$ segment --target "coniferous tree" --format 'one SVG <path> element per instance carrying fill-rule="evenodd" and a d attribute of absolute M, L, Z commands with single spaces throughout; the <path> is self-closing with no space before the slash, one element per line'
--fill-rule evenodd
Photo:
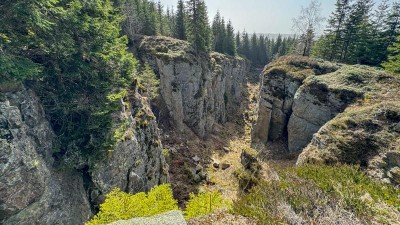
<path fill-rule="evenodd" d="M 210 49 L 210 30 L 208 20 L 207 9 L 204 0 L 187 0 L 188 34 L 188 38 L 191 43 L 196 51 L 201 51 L 208 52 Z"/>
<path fill-rule="evenodd" d="M 251 50 L 250 49 L 250 42 L 248 34 L 245 30 L 242 34 L 242 55 L 249 59 Z"/>
<path fill-rule="evenodd" d="M 217 52 L 224 53 L 224 45 L 225 33 L 226 33 L 225 29 L 224 20 L 221 16 L 219 11 L 218 10 L 216 16 L 215 16 L 212 24 L 213 40 L 213 50 Z"/>
<path fill-rule="evenodd" d="M 183 0 L 179 0 L 178 2 L 176 16 L 176 22 L 174 32 L 174 37 L 183 40 L 187 40 L 186 32 L 185 17 L 185 11 L 184 4 Z"/>
<path fill-rule="evenodd" d="M 382 65 L 385 69 L 387 71 L 396 73 L 400 73 L 400 36 L 399 36 L 394 44 L 388 48 L 389 55 L 388 58 L 388 62 L 384 62 Z"/>
<path fill-rule="evenodd" d="M 234 29 L 231 20 L 229 20 L 226 29 L 226 36 L 225 40 L 226 46 L 226 50 L 225 48 L 226 53 L 232 56 L 234 56 L 236 53 L 235 38 Z"/>
<path fill-rule="evenodd" d="M 335 5 L 336 7 L 335 11 L 331 15 L 330 19 L 328 21 L 328 28 L 329 38 L 325 39 L 330 41 L 326 47 L 326 48 L 330 49 L 329 60 L 338 60 L 341 58 L 343 42 L 344 42 L 344 37 L 345 25 L 350 9 L 350 4 L 351 0 L 337 0 Z"/>
<path fill-rule="evenodd" d="M 237 51 L 238 54 L 242 54 L 242 43 L 241 39 L 240 32 L 238 31 L 235 36 L 235 43 Z"/>
<path fill-rule="evenodd" d="M 387 47 L 386 43 L 387 38 L 384 33 L 387 29 L 386 19 L 389 14 L 390 4 L 389 6 L 388 0 L 383 0 L 381 4 L 380 4 L 375 12 L 371 22 L 371 36 L 369 37 L 370 41 L 370 47 L 369 60 L 368 64 L 373 65 L 378 65 L 382 62 L 386 60 L 387 52 Z"/>
<path fill-rule="evenodd" d="M 282 37 L 281 34 L 279 34 L 274 44 L 273 48 L 272 53 L 274 56 L 274 58 L 277 54 L 279 57 L 279 51 L 281 47 L 283 39 L 282 41 Z"/>
<path fill-rule="evenodd" d="M 258 38 L 256 33 L 253 33 L 253 34 L 250 41 L 250 51 L 248 56 L 247 56 L 253 63 L 257 63 L 258 65 Z"/>
<path fill-rule="evenodd" d="M 154 2 L 148 2 L 145 0 L 142 5 L 142 10 L 141 12 L 143 16 L 143 28 L 141 33 L 145 35 L 153 35 L 153 36 L 157 34 L 156 15 L 155 5 Z"/>
<path fill-rule="evenodd" d="M 344 37 L 344 41 L 341 53 L 340 61 L 351 63 L 357 63 L 357 55 L 363 54 L 358 51 L 365 51 L 365 43 L 362 42 L 362 38 L 368 37 L 369 26 L 369 22 L 370 12 L 373 6 L 372 0 L 358 0 L 351 8 L 350 14 L 345 24 Z"/>
<path fill-rule="evenodd" d="M 164 22 L 164 16 L 163 7 L 160 1 L 158 1 L 157 6 L 157 14 L 156 12 L 157 17 L 158 33 L 158 34 L 162 35 L 166 35 L 166 32 Z"/>
<path fill-rule="evenodd" d="M 390 11 L 390 12 L 385 20 L 386 22 L 386 31 L 385 29 L 384 34 L 387 38 L 386 42 L 385 47 L 389 47 L 390 46 L 395 42 L 396 42 L 397 37 L 400 27 L 400 3 L 398 2 L 394 2 Z"/>

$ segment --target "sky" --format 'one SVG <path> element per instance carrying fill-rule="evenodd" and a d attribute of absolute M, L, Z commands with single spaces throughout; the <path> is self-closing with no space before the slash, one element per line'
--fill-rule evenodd
<path fill-rule="evenodd" d="M 242 31 L 245 29 L 248 33 L 272 33 L 291 34 L 295 32 L 292 29 L 292 19 L 298 16 L 301 10 L 302 6 L 306 7 L 310 4 L 311 0 L 205 0 L 208 8 L 210 22 L 219 8 L 220 14 L 227 19 L 231 19 L 235 29 Z M 327 19 L 334 9 L 336 0 L 320 0 L 322 7 L 322 15 Z M 161 0 L 164 6 L 172 6 L 176 7 L 177 0 Z M 379 3 L 382 0 L 375 0 Z"/>

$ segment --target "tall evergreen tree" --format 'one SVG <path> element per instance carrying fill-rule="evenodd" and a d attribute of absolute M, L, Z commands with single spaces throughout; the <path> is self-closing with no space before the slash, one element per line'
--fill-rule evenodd
<path fill-rule="evenodd" d="M 224 53 L 225 51 L 224 41 L 226 33 L 225 27 L 224 20 L 221 16 L 219 11 L 218 10 L 216 16 L 215 16 L 212 24 L 213 40 L 213 50 L 217 52 Z"/>
<path fill-rule="evenodd" d="M 242 52 L 242 43 L 241 38 L 239 30 L 236 34 L 235 39 L 235 44 L 237 49 L 237 53 L 242 54 L 243 50 Z"/>
<path fill-rule="evenodd" d="M 245 31 L 243 31 L 242 36 L 242 55 L 243 55 L 247 58 L 249 59 L 250 53 L 251 55 L 250 51 L 251 53 L 250 45 L 250 41 L 248 33 Z"/>
<path fill-rule="evenodd" d="M 258 38 L 256 33 L 253 33 L 253 34 L 250 40 L 250 51 L 248 56 L 247 57 L 253 62 L 258 64 L 258 48 L 259 50 L 258 42 Z"/>
<path fill-rule="evenodd" d="M 191 43 L 196 51 L 201 51 L 208 52 L 210 49 L 210 29 L 208 21 L 207 9 L 204 0 L 187 0 L 188 34 L 188 38 Z"/>
<path fill-rule="evenodd" d="M 183 40 L 187 40 L 186 32 L 185 17 L 185 11 L 184 4 L 183 0 L 179 0 L 178 2 L 176 16 L 176 20 L 174 32 L 174 37 Z"/>
<path fill-rule="evenodd" d="M 226 35 L 225 39 L 226 47 L 225 49 L 226 53 L 232 56 L 235 55 L 236 51 L 235 41 L 235 37 L 234 30 L 231 20 L 229 20 L 226 29 Z"/>
<path fill-rule="evenodd" d="M 384 62 L 382 65 L 387 71 L 396 73 L 400 73 L 400 35 L 397 39 L 397 40 L 393 45 L 389 47 L 388 52 L 389 50 L 388 62 Z"/>
<path fill-rule="evenodd" d="M 366 43 L 361 40 L 369 36 L 368 32 L 370 31 L 369 27 L 369 23 L 370 13 L 373 6 L 373 0 L 357 0 L 355 4 L 351 8 L 350 14 L 345 24 L 344 39 L 341 55 L 341 61 L 351 63 L 357 63 L 358 58 L 357 56 L 364 54 L 360 52 L 366 52 Z"/>
<path fill-rule="evenodd" d="M 329 38 L 325 39 L 330 41 L 326 47 L 330 50 L 329 60 L 339 60 L 341 57 L 342 48 L 344 40 L 345 23 L 349 14 L 350 9 L 350 4 L 351 0 L 337 0 L 335 5 L 336 7 L 335 11 L 331 15 L 330 19 L 328 21 L 328 28 Z"/>
<path fill-rule="evenodd" d="M 157 34 L 156 12 L 154 2 L 147 2 L 147 0 L 145 0 L 142 5 L 142 10 L 141 10 L 143 21 L 143 28 L 141 33 L 145 35 L 148 35 L 153 36 Z"/>
<path fill-rule="evenodd" d="M 164 22 L 165 24 L 164 20 L 164 16 L 163 7 L 160 1 L 158 1 L 157 6 L 157 18 L 158 30 L 158 34 L 162 35 L 166 35 L 166 32 Z"/>

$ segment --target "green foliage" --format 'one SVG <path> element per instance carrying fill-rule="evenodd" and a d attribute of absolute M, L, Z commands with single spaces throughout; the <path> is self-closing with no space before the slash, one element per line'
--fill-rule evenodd
<path fill-rule="evenodd" d="M 52 126 L 58 137 L 59 145 L 58 153 L 67 158 L 71 156 L 87 159 L 113 148 L 117 141 L 114 130 L 120 126 L 115 124 L 110 116 L 121 108 L 119 99 L 133 81 L 137 63 L 132 54 L 127 52 L 127 38 L 121 35 L 120 25 L 123 18 L 118 10 L 114 8 L 112 0 L 31 0 L 11 1 L 7 0 L 0 3 L 0 16 L 2 23 L 0 30 L 0 77 L 2 81 L 22 81 L 26 79 L 35 79 L 37 92 L 42 101 Z M 74 160 L 70 160 L 73 167 Z"/>
<path fill-rule="evenodd" d="M 147 194 L 143 192 L 134 195 L 125 193 L 117 189 L 114 190 L 108 194 L 106 200 L 100 207 L 100 211 L 93 219 L 86 223 L 86 225 L 108 224 L 109 223 L 120 220 L 125 220 L 137 217 L 147 217 L 178 209 L 177 202 L 173 197 L 170 185 L 161 185 L 156 187 L 155 187 Z"/>
<path fill-rule="evenodd" d="M 375 181 L 365 175 L 358 167 L 342 165 L 335 166 L 315 165 L 307 165 L 309 166 L 283 168 L 279 166 L 275 168 L 279 175 L 280 179 L 273 181 L 261 181 L 246 194 L 241 195 L 237 201 L 233 203 L 233 212 L 245 216 L 257 218 L 260 224 L 273 224 L 288 223 L 291 221 L 286 216 L 282 208 L 276 207 L 282 205 L 288 205 L 297 214 L 304 215 L 316 221 L 319 215 L 318 210 L 328 206 L 332 208 L 344 208 L 349 212 L 353 212 L 360 218 L 368 220 L 372 217 L 379 218 L 381 213 L 388 215 L 382 207 L 382 203 L 386 204 L 398 211 L 400 204 L 399 197 L 400 191 L 392 186 L 382 184 Z M 367 195 L 371 196 L 372 201 L 365 198 L 366 194 Z"/>
<path fill-rule="evenodd" d="M 220 193 L 215 191 L 216 192 L 211 192 L 201 193 L 197 195 L 196 195 L 192 193 L 190 194 L 190 198 L 186 205 L 185 218 L 188 219 L 205 216 L 214 212 L 218 209 L 222 208 L 223 207 L 227 204 Z"/>
<path fill-rule="evenodd" d="M 138 79 L 140 90 L 141 88 L 143 92 L 144 90 L 144 93 L 150 100 L 155 98 L 160 95 L 159 94 L 160 89 L 159 91 L 160 80 L 148 64 L 146 64 L 139 75 L 137 79 Z"/>
<path fill-rule="evenodd" d="M 392 44 L 394 45 L 388 48 L 389 54 L 388 58 L 388 62 L 384 62 L 382 65 L 385 69 L 386 71 L 396 73 L 400 73 L 400 36 L 399 36 L 396 43 Z"/>
<path fill-rule="evenodd" d="M 209 52 L 211 45 L 211 41 L 210 39 L 211 35 L 211 31 L 209 26 L 208 19 L 207 8 L 205 2 L 201 0 L 187 0 L 187 23 L 188 39 L 192 44 L 194 48 L 197 52 Z"/>
<path fill-rule="evenodd" d="M 355 64 L 362 64 L 378 66 L 387 59 L 388 53 L 387 48 L 393 44 L 400 29 L 400 4 L 396 2 L 393 3 L 391 9 L 387 0 L 382 1 L 378 6 L 375 12 L 372 11 L 374 3 L 372 0 L 359 0 L 355 1 L 341 0 L 336 0 L 336 8 L 329 20 L 329 24 L 324 35 L 323 34 L 313 50 L 313 55 L 327 60 Z"/>
<path fill-rule="evenodd" d="M 38 76 L 41 71 L 41 66 L 37 64 L 26 58 L 17 57 L 9 55 L 1 54 L 0 52 L 0 80 L 3 81 L 22 81 L 26 79 L 32 79 L 38 77 Z"/>
<path fill-rule="evenodd" d="M 182 40 L 186 40 L 187 38 L 186 33 L 186 29 L 185 20 L 186 16 L 184 6 L 185 8 L 183 0 L 179 0 L 178 3 L 177 8 L 175 28 L 174 33 L 174 37 Z"/>

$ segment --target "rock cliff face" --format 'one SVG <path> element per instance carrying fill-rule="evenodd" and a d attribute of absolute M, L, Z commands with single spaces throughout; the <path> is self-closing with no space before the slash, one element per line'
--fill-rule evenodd
<path fill-rule="evenodd" d="M 135 39 L 134 44 L 138 48 L 135 50 L 142 61 L 149 64 L 160 78 L 160 89 L 162 98 L 165 103 L 168 113 L 177 129 L 183 131 L 185 127 L 189 127 L 199 136 L 204 137 L 212 128 L 215 123 L 224 123 L 227 119 L 227 112 L 234 107 L 238 102 L 242 93 L 242 86 L 245 76 L 248 71 L 248 63 L 243 59 L 239 57 L 230 57 L 217 53 L 213 53 L 209 55 L 203 54 L 196 54 L 187 42 L 165 37 L 139 37 Z"/>
<path fill-rule="evenodd" d="M 83 184 L 82 177 L 76 172 L 63 170 L 53 166 L 54 162 L 52 157 L 53 143 L 55 136 L 49 124 L 45 118 L 44 112 L 38 99 L 32 91 L 22 88 L 16 92 L 0 93 L 0 223 L 5 224 L 80 224 L 91 216 L 90 207 Z"/>
<path fill-rule="evenodd" d="M 106 193 L 115 188 L 134 193 L 147 190 L 156 185 L 167 181 L 167 166 L 165 162 L 159 137 L 157 126 L 146 100 L 137 94 L 133 94 L 127 98 L 121 113 L 115 114 L 115 121 L 127 124 L 122 139 L 115 149 L 103 160 L 92 165 L 83 172 L 63 166 L 62 162 L 57 161 L 52 157 L 55 146 L 55 136 L 46 118 L 40 102 L 33 91 L 22 87 L 13 90 L 0 93 L 0 224 L 82 224 L 90 218 L 93 206 L 100 203 Z"/>
<path fill-rule="evenodd" d="M 123 139 L 109 155 L 106 159 L 96 164 L 92 172 L 94 187 L 92 196 L 96 196 L 100 193 L 106 194 L 117 187 L 126 192 L 133 193 L 149 191 L 153 186 L 168 182 L 168 166 L 163 155 L 157 124 L 146 99 L 136 93 L 132 93 L 123 104 L 122 112 L 117 115 L 118 121 L 127 125 L 122 138 Z"/>
<path fill-rule="evenodd" d="M 400 93 L 400 78 L 366 66 L 358 66 L 336 65 L 299 57 L 286 57 L 265 68 L 259 103 L 258 118 L 253 128 L 253 142 L 272 142 L 278 139 L 286 140 L 289 152 L 301 152 L 297 163 L 301 165 L 307 163 L 341 163 L 359 164 L 368 168 L 370 175 L 389 183 L 399 184 L 400 166 L 400 133 L 398 128 L 400 123 L 400 103 L 398 97 Z"/>
<path fill-rule="evenodd" d="M 279 60 L 272 65 L 266 67 L 263 73 L 260 90 L 259 104 L 257 113 L 258 117 L 253 129 L 252 137 L 254 143 L 260 142 L 265 143 L 269 141 L 288 140 L 288 148 L 290 152 L 295 152 L 301 150 L 309 141 L 314 133 L 326 122 L 334 116 L 335 112 L 330 110 L 341 107 L 335 105 L 335 96 L 327 96 L 327 92 L 326 87 L 315 85 L 303 85 L 303 81 L 308 77 L 322 74 L 332 72 L 338 69 L 337 65 L 326 63 L 322 63 L 304 58 L 287 57 Z M 320 94 L 326 95 L 324 100 Z"/>

